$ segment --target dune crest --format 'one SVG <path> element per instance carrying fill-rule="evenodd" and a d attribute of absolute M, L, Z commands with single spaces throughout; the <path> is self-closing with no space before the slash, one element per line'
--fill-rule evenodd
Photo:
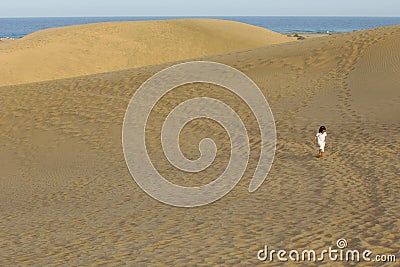
<path fill-rule="evenodd" d="M 151 21 L 120 22 L 98 23 L 57 28 L 44 30 L 33 33 L 19 40 L 5 44 L 0 47 L 0 85 L 7 85 L 43 81 L 119 70 L 180 60 L 224 53 L 273 44 L 291 41 L 288 37 L 259 27 L 237 22 L 212 19 L 181 19 L 177 20 Z"/>

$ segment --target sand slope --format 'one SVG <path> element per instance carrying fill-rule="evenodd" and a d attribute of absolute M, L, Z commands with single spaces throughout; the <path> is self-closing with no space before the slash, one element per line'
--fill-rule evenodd
<path fill-rule="evenodd" d="M 242 180 L 228 195 L 213 204 L 193 209 L 174 208 L 155 201 L 143 192 L 130 177 L 122 154 L 121 132 L 124 113 L 132 95 L 141 83 L 165 66 L 154 66 L 76 78 L 15 86 L 1 87 L 0 193 L 0 265 L 142 265 L 160 265 L 177 266 L 200 265 L 251 266 L 258 264 L 256 253 L 266 245 L 271 249 L 313 249 L 318 251 L 334 247 L 338 238 L 347 238 L 349 249 L 371 250 L 376 254 L 398 254 L 400 249 L 399 196 L 400 192 L 399 139 L 399 122 L 400 77 L 398 73 L 400 62 L 400 25 L 265 47 L 202 59 L 225 63 L 242 70 L 258 84 L 268 100 L 276 120 L 278 140 L 276 157 L 268 178 L 255 193 L 248 193 L 247 188 L 258 159 L 259 137 L 257 125 L 249 109 L 234 95 L 219 87 L 191 85 L 178 88 L 159 102 L 148 124 L 148 149 L 155 166 L 172 181 L 189 186 L 207 182 L 225 169 L 229 148 L 226 135 L 221 127 L 206 121 L 189 124 L 181 134 L 181 147 L 186 156 L 194 158 L 198 156 L 197 145 L 204 136 L 213 138 L 221 151 L 217 160 L 207 171 L 194 175 L 183 174 L 172 168 L 160 151 L 159 134 L 163 119 L 175 105 L 188 98 L 203 95 L 216 98 L 230 105 L 245 121 L 252 147 L 249 165 Z M 327 126 L 330 140 L 326 148 L 326 159 L 316 159 L 317 148 L 312 145 L 313 134 L 322 123 Z M 282 266 L 276 262 L 263 265 Z"/>
<path fill-rule="evenodd" d="M 278 43 L 290 41 L 288 37 L 259 27 L 237 22 L 209 19 L 184 19 L 180 20 L 100 23 L 57 28 L 38 31 L 19 40 L 0 46 L 0 85 L 6 85 L 49 80 L 125 69 L 135 67 L 157 64 L 208 55 L 218 54 Z"/>

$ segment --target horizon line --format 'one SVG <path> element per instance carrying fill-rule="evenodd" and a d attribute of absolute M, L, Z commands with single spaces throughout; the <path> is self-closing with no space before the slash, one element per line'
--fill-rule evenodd
<path fill-rule="evenodd" d="M 177 18 L 200 17 L 198 18 L 207 17 L 345 17 L 368 18 L 400 18 L 400 16 L 383 16 L 353 15 L 89 15 L 87 16 L 4 16 L 0 16 L 1 19 L 12 18 L 106 18 L 129 17 L 138 17 L 138 18 L 142 17 L 153 18 L 151 17 L 158 18 L 162 17 L 169 18 Z"/>

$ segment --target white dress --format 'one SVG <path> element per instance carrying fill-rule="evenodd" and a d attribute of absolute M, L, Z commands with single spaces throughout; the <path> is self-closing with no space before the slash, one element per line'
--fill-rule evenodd
<path fill-rule="evenodd" d="M 325 139 L 327 135 L 327 133 L 326 132 L 322 133 L 319 133 L 319 131 L 316 135 L 317 139 L 317 143 L 319 147 L 319 149 L 323 152 L 324 152 L 325 142 L 326 144 Z"/>

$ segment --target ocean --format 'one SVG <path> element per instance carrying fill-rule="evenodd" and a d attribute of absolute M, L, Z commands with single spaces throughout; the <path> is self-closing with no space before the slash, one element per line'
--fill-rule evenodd
<path fill-rule="evenodd" d="M 290 33 L 324 33 L 328 32 L 335 33 L 340 33 L 391 25 L 400 24 L 400 17 L 288 17 L 272 16 L 222 16 L 218 17 L 206 17 L 213 18 L 230 20 L 242 22 L 266 28 L 283 34 Z M 44 29 L 57 27 L 100 22 L 123 21 L 154 20 L 160 20 L 180 18 L 186 17 L 47 17 L 45 18 L 0 18 L 0 37 L 20 38 L 33 32 Z"/>

